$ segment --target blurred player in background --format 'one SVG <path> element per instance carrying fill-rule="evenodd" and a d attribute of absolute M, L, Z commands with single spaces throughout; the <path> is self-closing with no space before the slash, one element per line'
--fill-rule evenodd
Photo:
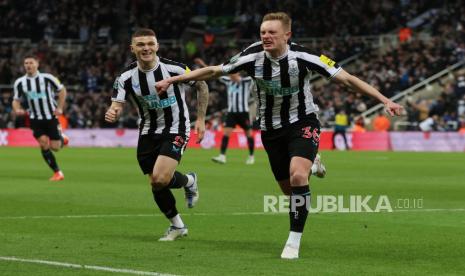
<path fill-rule="evenodd" d="M 190 129 L 189 115 L 184 93 L 188 84 L 196 87 L 198 101 L 197 120 L 195 126 L 198 136 L 198 143 L 202 140 L 205 130 L 205 118 L 208 101 L 208 88 L 205 81 L 180 83 L 172 86 L 164 95 L 158 96 L 155 87 L 155 83 L 171 76 L 182 75 L 191 72 L 186 65 L 156 56 L 159 46 L 154 30 L 149 29 L 141 29 L 132 34 L 131 50 L 138 60 L 133 63 L 119 76 L 115 82 L 111 106 L 105 114 L 105 120 L 112 123 L 118 120 L 123 110 L 123 105 L 130 95 L 138 106 L 141 122 L 139 127 L 140 133 L 137 151 L 137 158 L 142 172 L 148 176 L 151 185 L 154 199 L 159 208 L 172 224 L 160 241 L 172 241 L 188 234 L 188 230 L 177 211 L 175 198 L 170 189 L 184 188 L 186 201 L 189 208 L 193 207 L 198 199 L 199 195 L 197 183 L 197 175 L 193 173 L 184 174 L 176 171 L 189 139 Z"/>
<path fill-rule="evenodd" d="M 57 78 L 50 74 L 38 72 L 39 62 L 35 56 L 27 56 L 24 60 L 25 75 L 17 79 L 14 83 L 14 96 L 12 106 L 14 111 L 17 116 L 22 116 L 27 113 L 22 106 L 21 101 L 23 96 L 27 102 L 29 115 L 34 138 L 36 139 L 40 146 L 43 158 L 54 173 L 49 181 L 59 181 L 64 180 L 64 175 L 58 165 L 55 157 L 52 151 L 59 151 L 64 145 L 68 144 L 68 138 L 62 133 L 57 117 L 62 116 L 66 97 L 66 89 Z M 55 100 L 55 94 L 58 94 L 58 101 Z"/>
<path fill-rule="evenodd" d="M 249 99 L 253 85 L 253 79 L 250 77 L 241 77 L 240 73 L 235 73 L 228 76 L 223 76 L 219 78 L 219 81 L 225 85 L 228 96 L 228 110 L 226 118 L 225 126 L 223 130 L 223 136 L 220 151 L 220 155 L 212 158 L 212 161 L 221 164 L 226 164 L 226 152 L 229 142 L 230 136 L 235 126 L 238 125 L 243 129 L 247 137 L 249 155 L 246 161 L 247 166 L 255 163 L 254 152 L 254 139 L 250 121 L 249 106 Z M 207 67 L 208 66 L 201 58 L 195 59 L 195 63 L 203 67 Z"/>
<path fill-rule="evenodd" d="M 181 75 L 166 79 L 156 84 L 157 89 L 160 94 L 165 93 L 171 85 L 192 80 L 204 80 L 216 78 L 225 74 L 231 74 L 244 71 L 256 81 L 261 128 L 262 141 L 268 156 L 272 171 L 283 192 L 290 197 L 290 233 L 281 255 L 282 259 L 295 259 L 299 257 L 300 242 L 310 205 L 309 175 L 317 154 L 319 145 L 320 125 L 317 115 L 318 107 L 314 104 L 309 79 L 314 72 L 343 85 L 352 91 L 359 92 L 374 97 L 384 104 L 387 112 L 393 115 L 400 115 L 402 107 L 388 99 L 372 86 L 345 71 L 335 62 L 323 55 L 313 55 L 310 50 L 295 43 L 290 43 L 291 31 L 291 19 L 286 13 L 278 12 L 265 15 L 260 28 L 261 41 L 253 44 L 240 53 L 221 65 L 202 68 L 194 71 L 187 75 Z"/>

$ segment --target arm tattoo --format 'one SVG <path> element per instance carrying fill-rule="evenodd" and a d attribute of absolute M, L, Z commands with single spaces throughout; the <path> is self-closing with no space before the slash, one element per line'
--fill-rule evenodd
<path fill-rule="evenodd" d="M 209 93 L 208 87 L 205 81 L 198 81 L 196 82 L 197 96 L 197 117 L 205 118 L 208 105 L 208 101 Z"/>

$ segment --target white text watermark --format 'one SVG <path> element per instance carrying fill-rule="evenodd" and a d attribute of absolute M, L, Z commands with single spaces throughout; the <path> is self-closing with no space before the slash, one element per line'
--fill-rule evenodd
<path fill-rule="evenodd" d="M 369 213 L 382 212 L 392 212 L 398 209 L 419 209 L 423 208 L 423 198 L 392 198 L 386 195 L 380 195 L 376 196 L 372 195 L 318 195 L 310 200 L 310 196 L 304 196 L 294 195 L 291 197 L 283 195 L 279 196 L 271 195 L 265 195 L 263 199 L 263 210 L 266 214 L 270 212 L 277 213 L 287 213 L 290 211 L 295 212 L 297 208 L 305 206 L 310 213 L 324 212 L 329 213 L 356 213 L 365 212 Z"/>

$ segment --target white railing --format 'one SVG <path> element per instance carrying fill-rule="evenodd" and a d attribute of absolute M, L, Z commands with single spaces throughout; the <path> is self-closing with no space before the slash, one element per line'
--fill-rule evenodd
<path fill-rule="evenodd" d="M 412 94 L 421 88 L 427 86 L 453 71 L 454 71 L 461 67 L 465 65 L 465 60 L 463 60 L 451 66 L 450 66 L 436 74 L 415 85 L 405 90 L 390 98 L 392 101 L 397 102 L 403 99 L 403 98 Z M 383 109 L 384 105 L 380 103 L 380 104 L 374 106 L 369 109 L 361 114 L 365 118 L 370 116 L 378 112 Z"/>

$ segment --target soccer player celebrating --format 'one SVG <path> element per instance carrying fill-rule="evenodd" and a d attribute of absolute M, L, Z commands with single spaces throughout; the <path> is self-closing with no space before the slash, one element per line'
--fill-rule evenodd
<path fill-rule="evenodd" d="M 187 75 L 181 75 L 166 79 L 156 85 L 158 92 L 163 93 L 178 83 L 193 80 L 205 80 L 219 77 L 221 75 L 244 71 L 257 82 L 257 96 L 259 100 L 259 112 L 261 123 L 261 134 L 263 144 L 268 156 L 272 171 L 283 192 L 290 197 L 290 231 L 288 239 L 280 257 L 288 260 L 298 258 L 301 237 L 307 217 L 310 203 L 309 175 L 318 150 L 320 130 L 320 125 L 316 114 L 318 107 L 314 104 L 309 81 L 311 74 L 315 72 L 347 87 L 351 90 L 369 95 L 384 103 L 386 111 L 392 115 L 400 115 L 402 107 L 388 99 L 373 87 L 342 69 L 337 63 L 323 55 L 313 55 L 310 50 L 295 43 L 290 43 L 291 31 L 291 19 L 287 14 L 280 12 L 265 14 L 260 29 L 261 41 L 253 44 L 237 55 L 222 65 L 205 67 L 194 71 Z"/>
<path fill-rule="evenodd" d="M 64 145 L 68 144 L 69 139 L 61 131 L 57 117 L 63 114 L 63 110 L 67 93 L 65 88 L 56 77 L 47 73 L 38 72 L 39 62 L 35 56 L 27 56 L 24 60 L 25 75 L 17 79 L 14 84 L 14 96 L 12 106 L 14 111 L 17 116 L 22 116 L 26 113 L 21 104 L 22 97 L 26 98 L 28 105 L 28 112 L 30 117 L 31 127 L 34 137 L 40 145 L 42 155 L 48 166 L 55 172 L 49 181 L 59 181 L 64 180 L 64 175 L 59 167 L 52 151 L 59 151 Z M 58 95 L 58 103 L 55 99 L 56 92 Z"/>
<path fill-rule="evenodd" d="M 141 120 L 139 128 L 140 133 L 137 151 L 137 158 L 142 172 L 148 176 L 152 189 L 154 200 L 164 215 L 170 220 L 171 224 L 167 231 L 160 241 L 172 241 L 179 237 L 187 235 L 188 230 L 177 211 L 175 199 L 170 189 L 184 188 L 188 207 L 192 208 L 198 200 L 199 195 L 197 183 L 197 175 L 193 173 L 184 174 L 175 170 L 180 161 L 188 141 L 190 132 L 190 124 L 189 115 L 185 98 L 185 90 L 187 85 L 195 85 L 198 97 L 198 109 L 195 129 L 198 135 L 197 143 L 202 140 L 205 130 L 205 118 L 208 101 L 208 87 L 204 81 L 178 83 L 170 87 L 164 94 L 159 96 L 155 88 L 155 83 L 172 76 L 182 75 L 191 72 L 186 65 L 156 56 L 159 46 L 154 30 L 149 29 L 141 29 L 132 34 L 131 51 L 136 57 L 137 61 L 131 64 L 115 81 L 112 103 L 105 115 L 105 120 L 112 123 L 118 121 L 123 109 L 123 105 L 130 95 L 138 107 Z"/>

